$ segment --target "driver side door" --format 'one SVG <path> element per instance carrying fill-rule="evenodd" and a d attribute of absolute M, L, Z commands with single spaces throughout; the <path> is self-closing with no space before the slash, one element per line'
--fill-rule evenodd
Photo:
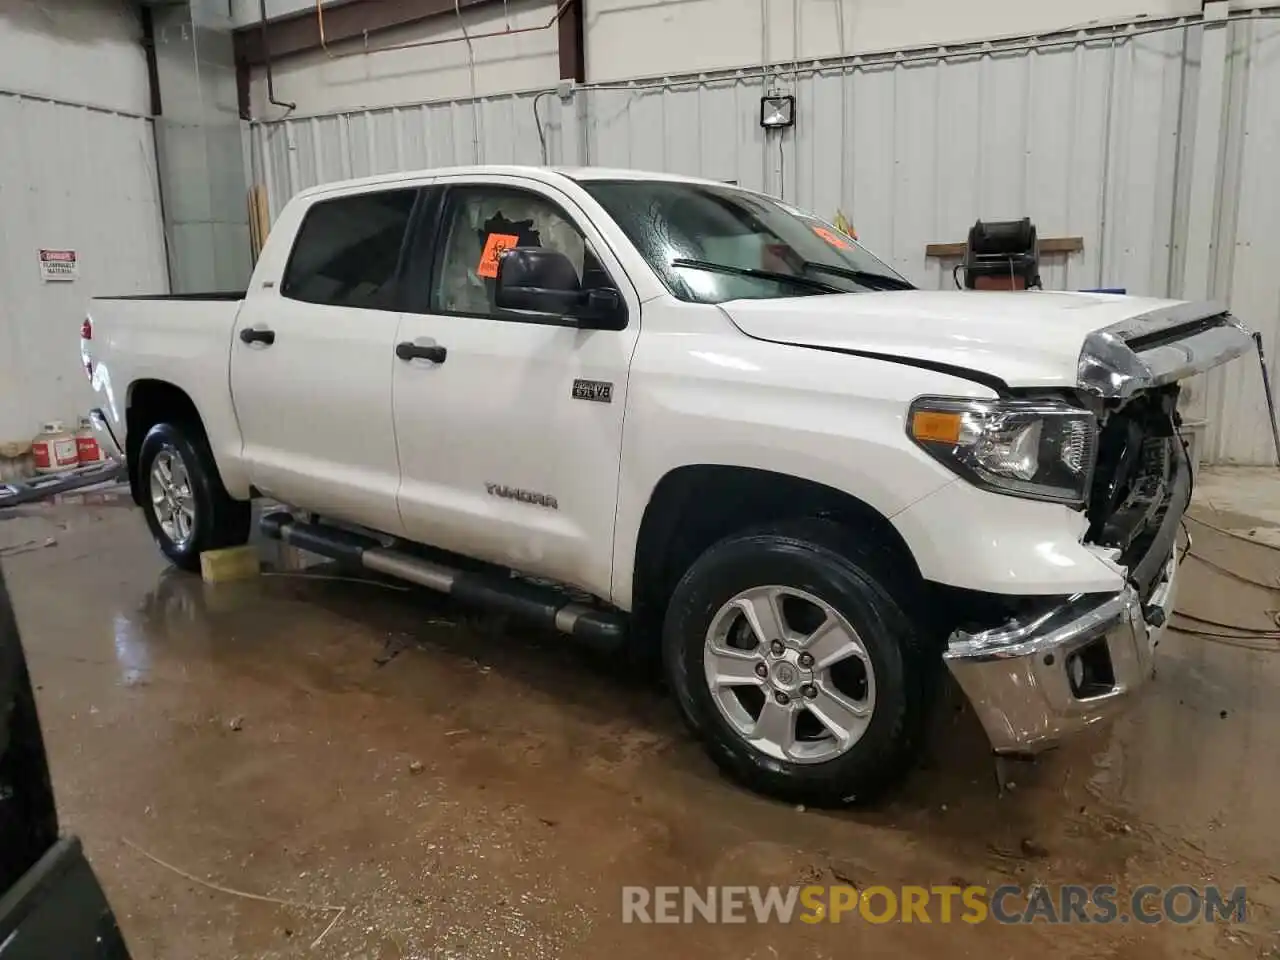
<path fill-rule="evenodd" d="M 459 178 L 437 180 L 436 216 L 420 218 L 424 231 L 412 257 L 427 280 L 410 295 L 409 310 L 401 316 L 393 381 L 394 417 L 400 463 L 399 509 L 406 535 L 415 540 L 609 596 L 614 522 L 628 370 L 639 332 L 640 300 L 604 240 L 573 200 L 547 184 L 518 177 Z M 544 246 L 563 252 L 574 266 L 584 289 L 617 288 L 627 308 L 627 327 L 621 330 L 583 330 L 570 320 L 503 311 L 494 305 L 498 253 L 510 246 Z"/>

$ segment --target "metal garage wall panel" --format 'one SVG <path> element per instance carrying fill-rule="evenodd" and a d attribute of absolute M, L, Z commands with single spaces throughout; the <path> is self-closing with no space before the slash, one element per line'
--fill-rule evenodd
<path fill-rule="evenodd" d="M 742 71 L 579 90 L 579 103 L 566 105 L 551 91 L 351 113 L 254 125 L 253 135 L 275 213 L 293 192 L 313 184 L 376 172 L 476 162 L 542 162 L 533 105 L 538 100 L 548 161 L 690 173 L 768 191 L 830 218 L 842 209 L 868 244 L 923 286 L 950 287 L 954 262 L 925 259 L 924 246 L 931 241 L 960 241 L 975 219 L 1031 215 L 1042 236 L 1083 236 L 1082 253 L 1046 257 L 1042 268 L 1046 287 L 1123 286 L 1142 294 L 1169 294 L 1183 82 L 1192 27 L 1131 37 L 1072 41 L 1002 52 L 813 68 L 790 77 Z M 781 134 L 764 132 L 758 125 L 759 97 L 772 86 L 797 96 L 797 125 Z M 582 149 L 566 114 L 581 110 Z"/>
<path fill-rule="evenodd" d="M 792 163 L 783 176 L 783 195 L 827 217 L 842 209 L 867 243 L 922 285 L 950 287 L 953 262 L 925 259 L 923 246 L 930 241 L 961 241 L 976 218 L 1031 215 L 1042 236 L 1084 236 L 1084 251 L 1078 255 L 1046 257 L 1042 267 L 1046 287 L 1126 286 L 1140 293 L 1167 294 L 1185 33 L 1180 30 L 1127 40 L 1084 43 L 1013 53 L 816 72 L 795 82 L 799 116 L 793 133 L 784 134 Z"/>
<path fill-rule="evenodd" d="M 586 91 L 587 163 L 598 166 L 656 170 L 734 182 L 755 189 L 775 189 L 778 154 L 767 153 L 774 141 L 767 142 L 758 124 L 759 100 L 765 89 L 765 80 L 759 73 L 730 75 L 655 87 L 596 89 Z"/>
<path fill-rule="evenodd" d="M 1279 385 L 1280 321 L 1280 193 L 1276 182 L 1280 166 L 1280 63 L 1280 22 L 1257 21 L 1232 24 L 1228 50 L 1228 99 L 1224 138 L 1224 175 L 1218 197 L 1219 211 L 1214 290 L 1251 329 L 1261 332 L 1273 383 Z M 1274 452 L 1256 358 L 1249 356 L 1210 376 L 1208 387 L 1207 457 L 1214 462 L 1273 464 Z"/>
<path fill-rule="evenodd" d="M 293 194 L 308 187 L 332 181 L 384 173 L 482 162 L 528 164 L 541 164 L 541 149 L 533 107 L 537 92 L 463 101 L 448 101 L 254 124 L 250 132 L 255 178 L 266 185 L 273 218 Z M 561 101 L 549 92 L 542 92 L 539 107 L 551 163 L 567 162 L 560 147 Z"/>
<path fill-rule="evenodd" d="M 92 295 L 164 292 L 167 288 L 164 244 L 156 185 L 156 165 L 150 121 L 140 118 L 0 93 L 0 243 L 0 380 L 5 398 L 0 407 L 0 441 L 30 439 L 43 421 L 55 417 L 69 420 L 86 412 L 92 395 L 79 362 L 79 329 Z M 75 249 L 79 260 L 79 278 L 72 282 L 44 282 L 39 272 L 38 251 L 43 248 Z"/>
<path fill-rule="evenodd" d="M 1042 236 L 1083 235 L 1083 253 L 1045 258 L 1044 283 L 1055 288 L 1125 286 L 1137 293 L 1169 293 L 1178 143 L 1188 36 L 1191 27 L 1133 37 L 1073 42 L 1003 53 L 811 69 L 770 79 L 742 73 L 587 91 L 588 163 L 700 175 L 769 191 L 829 218 L 842 209 L 869 245 L 918 282 L 929 287 L 950 287 L 953 261 L 926 260 L 923 249 L 930 241 L 960 241 L 975 219 L 1032 215 Z M 797 96 L 797 123 L 789 131 L 767 134 L 758 127 L 758 97 L 771 86 Z"/>

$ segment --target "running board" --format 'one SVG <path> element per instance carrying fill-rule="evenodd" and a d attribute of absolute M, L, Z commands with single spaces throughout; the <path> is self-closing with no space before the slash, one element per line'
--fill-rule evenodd
<path fill-rule="evenodd" d="M 467 603 L 495 609 L 556 630 L 592 648 L 607 653 L 620 652 L 626 641 L 626 617 L 621 613 L 597 609 L 577 601 L 552 587 L 541 586 L 511 577 L 504 572 L 464 571 L 389 548 L 374 538 L 340 528 L 298 520 L 287 512 L 275 512 L 261 518 L 262 535 L 319 555 L 424 586 Z"/>

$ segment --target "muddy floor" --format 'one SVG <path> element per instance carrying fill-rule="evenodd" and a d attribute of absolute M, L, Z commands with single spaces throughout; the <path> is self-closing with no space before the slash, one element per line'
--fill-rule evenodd
<path fill-rule="evenodd" d="M 1180 625 L 1233 637 L 1170 634 L 1160 648 L 1158 682 L 1132 713 L 1037 762 L 1012 766 L 1001 792 L 974 717 L 953 703 L 940 710 L 926 761 L 898 794 L 874 810 L 815 812 L 766 801 L 722 780 L 685 733 L 660 689 L 545 637 L 449 605 L 430 593 L 301 573 L 213 587 L 164 566 L 135 510 L 121 501 L 93 500 L 13 510 L 0 519 L 0 549 L 31 662 L 64 828 L 80 835 L 138 958 L 652 958 L 1036 957 L 1040 960 L 1280 957 L 1280 824 L 1275 797 L 1280 775 L 1279 644 L 1260 632 L 1277 627 L 1280 557 L 1257 532 L 1268 522 L 1202 500 L 1196 514 L 1220 529 L 1190 523 L 1195 549 L 1184 568 Z M 1109 924 L 885 923 L 623 925 L 622 886 L 843 884 L 870 886 L 1115 884 L 1122 895 L 1143 884 L 1248 887 L 1247 917 L 1212 923 Z"/>

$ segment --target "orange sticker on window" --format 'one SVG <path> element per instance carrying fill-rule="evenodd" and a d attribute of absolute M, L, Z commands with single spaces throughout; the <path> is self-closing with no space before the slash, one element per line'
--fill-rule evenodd
<path fill-rule="evenodd" d="M 487 238 L 476 272 L 479 277 L 493 279 L 497 277 L 499 260 L 502 254 L 508 250 L 518 245 L 519 235 L 492 233 Z"/>
<path fill-rule="evenodd" d="M 848 242 L 836 233 L 823 227 L 814 226 L 812 229 L 814 233 L 831 245 L 841 249 L 849 249 L 850 245 Z"/>

